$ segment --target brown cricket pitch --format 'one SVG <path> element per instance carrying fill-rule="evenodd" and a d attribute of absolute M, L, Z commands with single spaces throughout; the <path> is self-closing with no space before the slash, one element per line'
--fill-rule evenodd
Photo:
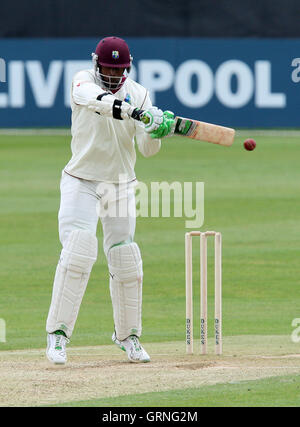
<path fill-rule="evenodd" d="M 224 352 L 221 357 L 213 354 L 213 338 L 209 339 L 208 346 L 209 354 L 205 356 L 199 355 L 199 340 L 195 340 L 195 351 L 193 355 L 185 355 L 185 342 L 145 343 L 145 347 L 151 356 L 151 364 L 133 364 L 128 362 L 125 354 L 114 346 L 76 347 L 69 347 L 68 352 L 69 362 L 64 366 L 51 365 L 46 359 L 44 349 L 7 351 L 0 351 L 0 406 L 38 406 L 141 393 L 193 388 L 222 383 L 254 380 L 291 374 L 300 374 L 300 355 L 296 354 L 296 346 L 288 336 L 237 336 L 224 338 Z"/>

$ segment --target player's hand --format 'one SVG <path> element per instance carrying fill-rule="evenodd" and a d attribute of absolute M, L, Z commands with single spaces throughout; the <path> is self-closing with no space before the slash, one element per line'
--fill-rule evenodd
<path fill-rule="evenodd" d="M 174 128 L 175 124 L 174 113 L 170 111 L 165 111 L 163 114 L 163 121 L 157 129 L 150 133 L 151 138 L 162 138 L 172 133 L 173 133 Z"/>
<path fill-rule="evenodd" d="M 158 109 L 158 108 L 154 106 L 150 108 L 150 109 L 143 112 L 142 122 L 144 123 L 144 128 L 146 132 L 151 134 L 151 132 L 156 131 L 163 122 L 164 119 L 162 110 Z"/>

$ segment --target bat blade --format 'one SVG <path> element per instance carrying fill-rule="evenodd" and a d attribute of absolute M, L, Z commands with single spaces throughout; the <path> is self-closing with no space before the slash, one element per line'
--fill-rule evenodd
<path fill-rule="evenodd" d="M 175 119 L 175 125 L 174 134 L 176 134 L 200 141 L 205 141 L 211 143 L 218 144 L 224 146 L 230 146 L 234 143 L 235 130 L 231 128 L 221 126 L 209 123 L 198 121 L 177 116 Z"/>
<path fill-rule="evenodd" d="M 221 145 L 224 146 L 230 146 L 234 143 L 235 131 L 234 129 L 213 124 L 176 116 L 175 121 L 174 128 L 172 132 L 169 136 L 175 134 L 187 137 L 193 139 Z M 151 120 L 146 116 L 142 116 L 140 120 L 147 124 Z"/>

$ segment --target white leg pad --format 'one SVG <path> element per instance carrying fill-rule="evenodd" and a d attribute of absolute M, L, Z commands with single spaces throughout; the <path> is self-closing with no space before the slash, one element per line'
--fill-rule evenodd
<path fill-rule="evenodd" d="M 108 253 L 108 264 L 110 275 L 110 291 L 112 303 L 116 335 L 119 340 L 124 340 L 130 335 L 135 335 L 140 336 L 142 330 L 141 321 L 142 299 L 142 281 L 143 275 L 141 254 L 138 245 L 133 243 L 116 246 L 110 249 Z"/>
<path fill-rule="evenodd" d="M 69 339 L 72 334 L 82 300 L 93 265 L 97 258 L 98 243 L 96 237 L 88 231 L 84 230 L 75 230 L 70 233 L 62 251 L 56 271 L 53 288 L 52 298 L 46 326 L 47 333 L 50 333 L 56 330 L 63 330 Z"/>

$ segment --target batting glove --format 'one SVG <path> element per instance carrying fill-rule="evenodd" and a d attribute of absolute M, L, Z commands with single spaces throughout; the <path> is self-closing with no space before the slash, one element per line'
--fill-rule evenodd
<path fill-rule="evenodd" d="M 161 110 L 156 107 L 151 107 L 150 109 L 143 112 L 143 116 L 142 121 L 144 124 L 144 128 L 147 133 L 150 133 L 158 129 L 159 127 L 163 122 L 163 114 L 162 110 Z"/>
<path fill-rule="evenodd" d="M 150 134 L 151 138 L 162 138 L 172 133 L 173 133 L 174 128 L 175 124 L 174 113 L 170 111 L 165 111 L 163 114 L 163 121 L 159 127 Z"/>

